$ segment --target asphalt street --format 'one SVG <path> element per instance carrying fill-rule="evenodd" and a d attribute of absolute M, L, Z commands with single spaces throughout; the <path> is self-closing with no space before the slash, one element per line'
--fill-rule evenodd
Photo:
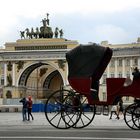
<path fill-rule="evenodd" d="M 29 140 L 33 139 L 37 140 L 41 139 L 54 140 L 64 140 L 62 139 L 69 140 L 83 140 L 81 139 L 89 140 L 93 139 L 110 140 L 140 140 L 140 130 L 132 130 L 126 125 L 124 121 L 123 116 L 118 120 L 114 118 L 111 120 L 109 120 L 109 116 L 97 115 L 95 117 L 93 121 L 90 125 L 85 128 L 81 129 L 76 129 L 72 128 L 63 130 L 64 129 L 57 129 L 51 126 L 46 119 L 44 113 L 33 113 L 34 117 L 34 121 L 27 121 L 23 122 L 22 120 L 22 116 L 20 112 L 16 112 L 18 113 L 0 113 L 0 140 L 4 140 L 5 139 L 9 140 L 13 139 L 20 140 L 24 139 Z"/>

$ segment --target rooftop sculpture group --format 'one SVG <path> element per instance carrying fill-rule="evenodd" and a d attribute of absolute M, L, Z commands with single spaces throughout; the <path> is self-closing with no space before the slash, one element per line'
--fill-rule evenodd
<path fill-rule="evenodd" d="M 30 31 L 27 27 L 24 31 L 20 31 L 20 33 L 21 39 L 26 38 L 30 39 L 37 38 L 35 39 L 40 38 L 54 38 L 52 37 L 58 38 L 58 37 L 62 38 L 63 36 L 63 31 L 61 28 L 60 31 L 58 27 L 56 27 L 54 32 L 53 32 L 51 27 L 49 26 L 50 22 L 48 17 L 49 15 L 47 12 L 46 16 L 47 14 L 47 18 L 42 19 L 43 26 L 39 27 L 41 28 L 36 27 L 35 31 L 33 27 L 32 27 Z"/>

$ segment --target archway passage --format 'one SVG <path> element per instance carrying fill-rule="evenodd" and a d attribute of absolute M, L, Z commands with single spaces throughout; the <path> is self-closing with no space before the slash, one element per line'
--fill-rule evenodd
<path fill-rule="evenodd" d="M 23 73 L 21 75 L 19 81 L 19 88 L 23 88 L 25 89 L 24 94 L 33 96 L 36 99 L 42 99 L 46 98 L 53 92 L 59 89 L 63 86 L 64 83 L 61 75 L 58 70 L 57 70 L 53 67 L 52 66 L 45 63 L 38 63 L 34 64 L 25 69 Z M 43 74 L 40 74 L 41 70 L 43 70 Z"/>
<path fill-rule="evenodd" d="M 48 75 L 44 82 L 43 87 L 45 88 L 47 88 L 50 89 L 48 88 L 53 89 L 60 89 L 60 86 L 64 84 L 63 83 L 60 73 L 56 70 L 54 71 Z"/>
<path fill-rule="evenodd" d="M 61 76 L 59 72 L 57 71 L 58 70 L 54 71 L 47 76 L 44 82 L 43 87 L 45 89 L 47 89 L 45 93 L 44 91 L 44 97 L 47 97 L 53 92 L 60 89 L 64 84 Z"/>
<path fill-rule="evenodd" d="M 27 80 L 32 72 L 37 68 L 43 65 L 48 65 L 46 64 L 41 63 L 37 63 L 35 64 L 34 64 L 30 66 L 26 69 L 25 70 L 22 74 L 19 80 L 19 84 L 18 85 L 22 87 L 23 85 L 23 87 L 26 86 L 27 82 Z"/>

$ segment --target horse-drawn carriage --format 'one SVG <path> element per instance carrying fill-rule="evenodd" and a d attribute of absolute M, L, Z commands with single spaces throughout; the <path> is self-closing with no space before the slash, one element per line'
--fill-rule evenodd
<path fill-rule="evenodd" d="M 129 96 L 133 97 L 137 100 L 126 108 L 124 114 L 124 119 L 126 123 L 130 128 L 135 129 L 140 129 L 140 101 L 137 99 L 140 98 L 140 78 L 133 80 L 132 84 L 125 86 L 126 78 L 106 78 L 107 97 L 107 101 L 100 101 L 98 97 L 99 87 L 99 81 L 105 70 L 112 56 L 112 51 L 110 48 L 101 46 L 96 44 L 91 44 L 87 45 L 80 45 L 66 53 L 66 57 L 68 64 L 69 73 L 68 78 L 69 83 L 72 89 L 61 89 L 55 92 L 49 96 L 46 102 L 45 107 L 45 115 L 47 119 L 51 125 L 57 128 L 64 129 L 72 127 L 75 128 L 82 128 L 88 126 L 93 120 L 97 111 L 96 108 L 97 105 L 101 105 L 105 107 L 112 105 L 117 104 L 121 98 L 125 96 Z"/>

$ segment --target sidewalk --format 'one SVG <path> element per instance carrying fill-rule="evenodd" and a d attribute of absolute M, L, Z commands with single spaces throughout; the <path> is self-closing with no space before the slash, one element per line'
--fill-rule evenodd
<path fill-rule="evenodd" d="M 5 126 L 37 126 L 48 127 L 52 127 L 52 128 L 54 127 L 50 125 L 48 121 L 47 121 L 44 113 L 33 113 L 34 119 L 33 121 L 27 121 L 23 122 L 22 120 L 22 116 L 21 112 L 16 112 L 18 113 L 0 113 L 0 127 Z M 116 128 L 129 129 L 128 127 L 125 123 L 124 118 L 123 120 L 123 116 L 121 116 L 119 120 L 118 120 L 114 118 L 110 120 L 109 121 L 109 116 L 99 115 L 95 115 L 95 117 L 91 124 L 86 128 L 93 128 L 91 127 L 98 128 L 109 128 L 111 127 Z"/>

